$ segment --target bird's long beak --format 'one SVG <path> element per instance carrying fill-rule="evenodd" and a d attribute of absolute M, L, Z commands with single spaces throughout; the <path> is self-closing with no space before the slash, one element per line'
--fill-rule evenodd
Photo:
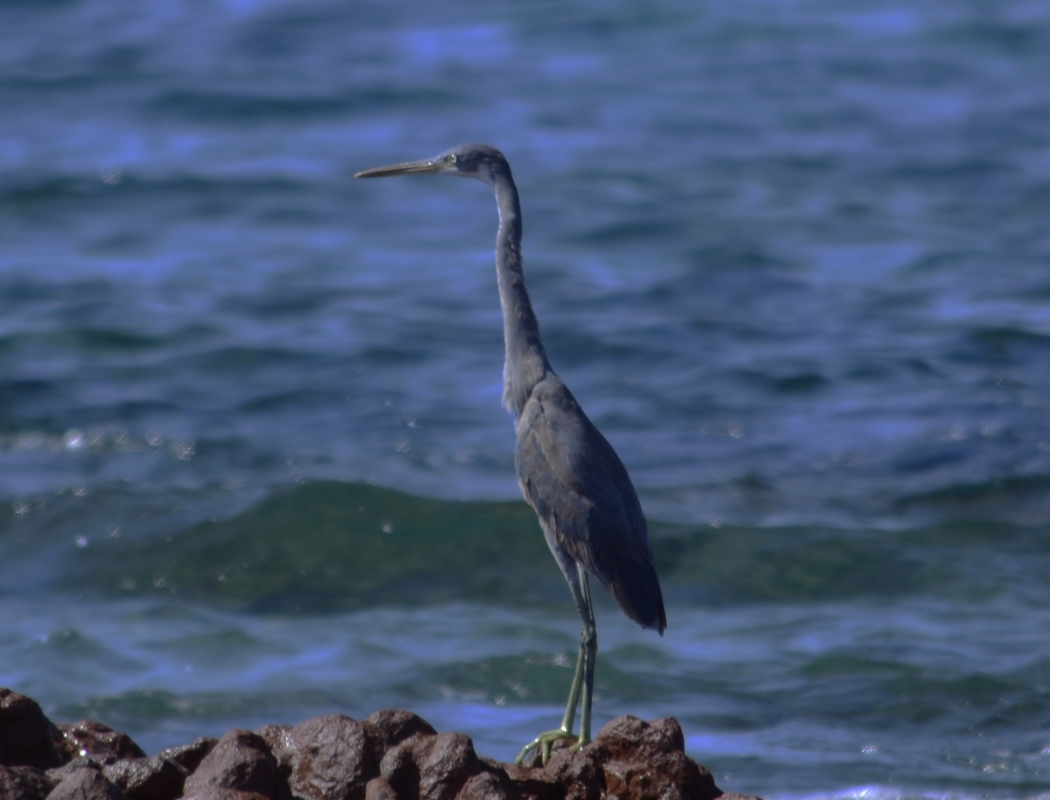
<path fill-rule="evenodd" d="M 438 163 L 430 159 L 406 162 L 399 164 L 372 168 L 356 173 L 354 178 L 373 178 L 422 173 L 438 173 L 441 168 Z"/>

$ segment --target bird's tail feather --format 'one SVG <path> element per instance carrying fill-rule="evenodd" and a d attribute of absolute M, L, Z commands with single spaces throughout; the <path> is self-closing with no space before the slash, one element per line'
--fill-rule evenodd
<path fill-rule="evenodd" d="M 667 624 L 661 589 L 653 563 L 644 559 L 625 563 L 612 578 L 607 587 L 611 594 L 625 614 L 644 628 L 657 630 L 662 636 Z"/>

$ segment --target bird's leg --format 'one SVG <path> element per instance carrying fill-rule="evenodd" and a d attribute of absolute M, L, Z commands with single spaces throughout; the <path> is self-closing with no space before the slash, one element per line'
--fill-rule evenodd
<path fill-rule="evenodd" d="M 583 682 L 585 667 L 585 649 L 581 643 L 565 713 L 562 724 L 560 728 L 542 733 L 522 750 L 516 758 L 516 763 L 521 764 L 528 753 L 535 748 L 540 748 L 541 763 L 545 766 L 550 757 L 551 748 L 554 742 L 559 740 L 576 738 L 572 732 L 572 728 Z"/>
<path fill-rule="evenodd" d="M 582 621 L 581 642 L 563 722 L 560 728 L 542 733 L 527 745 L 516 758 L 516 763 L 521 764 L 528 753 L 535 748 L 540 747 L 541 764 L 547 765 L 553 743 L 561 739 L 578 738 L 573 746 L 574 751 L 591 741 L 591 700 L 593 685 L 594 664 L 597 648 L 596 629 L 586 572 L 582 567 L 578 567 L 578 581 L 570 581 L 569 586 Z M 581 714 L 581 735 L 577 737 L 571 732 L 581 695 L 582 689 L 583 707 Z"/>
<path fill-rule="evenodd" d="M 591 718 L 594 674 L 597 651 L 597 636 L 587 575 L 583 568 L 579 567 L 582 591 L 586 614 L 582 610 L 583 626 L 581 634 L 581 653 L 580 658 L 583 662 L 583 675 L 580 737 L 572 749 L 576 750 L 591 741 Z"/>
<path fill-rule="evenodd" d="M 561 729 L 570 737 L 575 718 L 576 710 L 579 702 L 580 692 L 583 680 L 585 665 L 585 657 L 584 646 L 581 642 L 569 695 Z"/>

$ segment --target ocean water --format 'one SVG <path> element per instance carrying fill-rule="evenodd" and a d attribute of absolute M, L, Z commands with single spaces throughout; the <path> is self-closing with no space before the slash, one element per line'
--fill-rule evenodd
<path fill-rule="evenodd" d="M 1050 797 L 1050 18 L 1043 2 L 943 0 L 778 3 L 400 3 L 55 0 L 0 5 L 0 684 L 30 694 L 59 722 L 89 716 L 127 731 L 149 752 L 228 729 L 399 706 L 472 737 L 480 754 L 509 760 L 528 739 L 560 721 L 580 628 L 570 598 L 513 477 L 513 422 L 501 407 L 502 330 L 491 254 L 497 213 L 483 185 L 422 177 L 355 183 L 355 170 L 435 154 L 461 141 L 489 141 L 508 154 L 523 198 L 527 279 L 553 365 L 624 459 L 649 519 L 670 622 L 664 638 L 631 625 L 599 589 L 596 724 L 625 713 L 679 718 L 692 756 L 709 767 L 722 788 L 776 799 Z"/>

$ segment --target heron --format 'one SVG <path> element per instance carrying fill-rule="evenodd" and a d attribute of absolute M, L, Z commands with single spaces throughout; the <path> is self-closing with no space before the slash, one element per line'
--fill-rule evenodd
<path fill-rule="evenodd" d="M 503 404 L 515 417 L 516 438 L 515 467 L 521 492 L 538 517 L 546 542 L 565 578 L 582 623 L 580 646 L 561 727 L 542 733 L 526 745 L 516 759 L 520 765 L 530 751 L 539 749 L 542 765 L 548 762 L 554 742 L 575 738 L 574 751 L 590 742 L 593 686 L 597 646 L 597 633 L 588 576 L 592 576 L 609 592 L 626 616 L 646 629 L 654 629 L 662 635 L 666 627 L 666 616 L 647 526 L 636 491 L 621 460 L 550 365 L 524 279 L 522 253 L 522 217 L 518 193 L 507 159 L 494 146 L 464 143 L 432 158 L 373 168 L 356 173 L 356 179 L 418 174 L 431 174 L 476 178 L 494 191 L 499 216 L 495 261 L 504 328 L 505 355 Z M 572 732 L 578 706 L 580 710 L 579 736 Z"/>

